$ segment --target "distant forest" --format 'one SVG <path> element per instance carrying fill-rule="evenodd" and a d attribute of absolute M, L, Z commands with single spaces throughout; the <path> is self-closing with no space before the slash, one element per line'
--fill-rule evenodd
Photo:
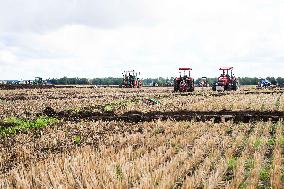
<path fill-rule="evenodd" d="M 62 77 L 64 78 L 55 79 L 55 78 L 46 80 L 50 83 L 58 85 L 120 85 L 122 82 L 122 78 L 112 78 L 114 77 L 98 78 L 91 79 L 83 78 L 72 78 Z M 160 77 L 158 78 L 149 78 L 143 79 L 143 85 L 146 86 L 152 86 L 156 84 L 158 84 L 158 86 L 171 86 L 173 83 L 174 78 L 164 78 Z M 254 78 L 246 77 L 240 77 L 242 78 L 238 78 L 241 85 L 257 85 L 259 79 L 255 77 Z M 284 78 L 280 77 L 276 78 L 272 77 L 268 77 L 265 79 L 268 79 L 271 83 L 275 85 L 278 84 L 283 84 L 284 82 Z M 217 78 L 208 78 L 208 83 L 211 84 L 215 82 Z M 198 84 L 201 78 L 195 79 L 195 83 Z"/>

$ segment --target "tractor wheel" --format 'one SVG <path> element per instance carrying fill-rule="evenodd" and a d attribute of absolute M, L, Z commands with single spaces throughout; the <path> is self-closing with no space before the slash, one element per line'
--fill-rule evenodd
<path fill-rule="evenodd" d="M 174 92 L 178 92 L 179 90 L 179 81 L 178 83 L 175 79 L 174 84 Z"/>
<path fill-rule="evenodd" d="M 225 85 L 224 87 L 224 91 L 230 91 L 232 87 L 229 85 Z"/>
<path fill-rule="evenodd" d="M 189 90 L 187 91 L 192 92 L 194 91 L 194 80 L 192 80 L 189 84 Z"/>
<path fill-rule="evenodd" d="M 139 85 L 137 80 L 135 80 L 134 83 L 134 88 L 139 88 Z"/>
<path fill-rule="evenodd" d="M 213 83 L 212 88 L 213 91 L 216 91 L 216 83 Z"/>
<path fill-rule="evenodd" d="M 238 90 L 238 85 L 237 81 L 234 81 L 231 87 L 233 91 L 234 89 L 234 91 Z"/>

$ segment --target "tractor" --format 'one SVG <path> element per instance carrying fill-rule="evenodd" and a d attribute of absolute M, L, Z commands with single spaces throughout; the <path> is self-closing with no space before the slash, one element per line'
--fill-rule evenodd
<path fill-rule="evenodd" d="M 190 75 L 191 68 L 179 68 L 179 72 L 180 71 L 184 71 L 183 77 L 181 74 L 181 72 L 180 72 L 180 76 L 175 78 L 174 81 L 174 92 L 193 92 L 194 90 L 194 80 Z M 186 75 L 185 71 L 188 71 L 188 75 Z"/>
<path fill-rule="evenodd" d="M 258 86 L 257 84 L 256 89 L 265 89 L 263 88 L 267 89 L 266 88 L 270 89 L 272 84 L 271 83 L 270 81 L 266 79 L 260 78 L 258 82 Z"/>
<path fill-rule="evenodd" d="M 140 72 L 138 73 L 133 70 L 131 71 L 125 71 L 122 73 L 123 77 L 123 81 L 121 85 L 119 85 L 123 88 L 141 88 L 142 86 L 142 81 L 139 77 L 138 79 L 138 75 L 140 75 Z"/>
<path fill-rule="evenodd" d="M 198 85 L 200 87 L 205 88 L 203 87 L 208 87 L 209 86 L 207 77 L 202 77 L 199 82 Z"/>
<path fill-rule="evenodd" d="M 217 81 L 213 84 L 212 89 L 214 91 L 227 91 L 234 90 L 234 91 L 238 90 L 239 86 L 239 83 L 237 79 L 234 75 L 232 71 L 233 69 L 233 67 L 223 67 L 218 69 L 222 71 L 222 74 L 219 76 Z M 229 72 L 230 70 L 230 74 Z"/>

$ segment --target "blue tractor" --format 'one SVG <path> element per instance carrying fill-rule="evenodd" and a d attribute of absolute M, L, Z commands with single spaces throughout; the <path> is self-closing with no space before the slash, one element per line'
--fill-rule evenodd
<path fill-rule="evenodd" d="M 260 78 L 257 86 L 257 89 L 270 88 L 272 84 L 271 83 L 269 80 L 261 78 L 261 80 Z"/>

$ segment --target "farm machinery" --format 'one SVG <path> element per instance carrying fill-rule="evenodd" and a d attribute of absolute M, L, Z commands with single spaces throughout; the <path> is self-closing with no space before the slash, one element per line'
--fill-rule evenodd
<path fill-rule="evenodd" d="M 269 81 L 268 79 L 260 78 L 258 82 L 258 86 L 257 84 L 256 89 L 277 89 L 275 90 L 281 89 L 281 91 L 284 87 L 284 83 L 280 84 L 282 83 L 277 83 L 277 81 Z"/>
<path fill-rule="evenodd" d="M 269 80 L 261 78 L 260 78 L 258 82 L 258 86 L 257 84 L 256 89 L 266 89 L 266 88 L 270 89 L 272 84 Z"/>
<path fill-rule="evenodd" d="M 35 79 L 33 80 L 27 80 L 17 81 L 17 80 L 10 82 L 11 81 L 6 81 L 0 84 L 0 90 L 5 90 L 24 89 L 28 89 L 47 88 L 51 88 L 55 87 L 54 85 L 49 83 L 45 80 L 44 80 L 40 77 L 35 77 Z"/>
<path fill-rule="evenodd" d="M 180 76 L 175 78 L 174 81 L 174 92 L 193 92 L 194 90 L 194 80 L 190 75 L 191 68 L 179 68 L 179 72 L 180 71 L 184 71 L 183 77 L 181 74 L 181 72 L 180 72 Z M 186 75 L 186 71 L 188 71 L 188 75 Z"/>
<path fill-rule="evenodd" d="M 207 77 L 202 77 L 199 82 L 198 85 L 198 86 L 203 88 L 204 87 L 208 87 L 209 86 Z"/>
<path fill-rule="evenodd" d="M 218 77 L 217 81 L 213 84 L 212 89 L 214 91 L 228 91 L 232 90 L 236 91 L 239 87 L 239 84 L 237 78 L 234 76 L 233 71 L 233 67 L 223 67 L 218 69 L 222 71 L 222 74 Z"/>
<path fill-rule="evenodd" d="M 121 74 L 123 74 L 123 81 L 121 85 L 119 85 L 123 88 L 141 88 L 142 86 L 142 81 L 139 77 L 138 79 L 138 75 L 140 75 L 140 72 L 138 73 L 133 70 L 131 71 L 125 71 Z"/>

